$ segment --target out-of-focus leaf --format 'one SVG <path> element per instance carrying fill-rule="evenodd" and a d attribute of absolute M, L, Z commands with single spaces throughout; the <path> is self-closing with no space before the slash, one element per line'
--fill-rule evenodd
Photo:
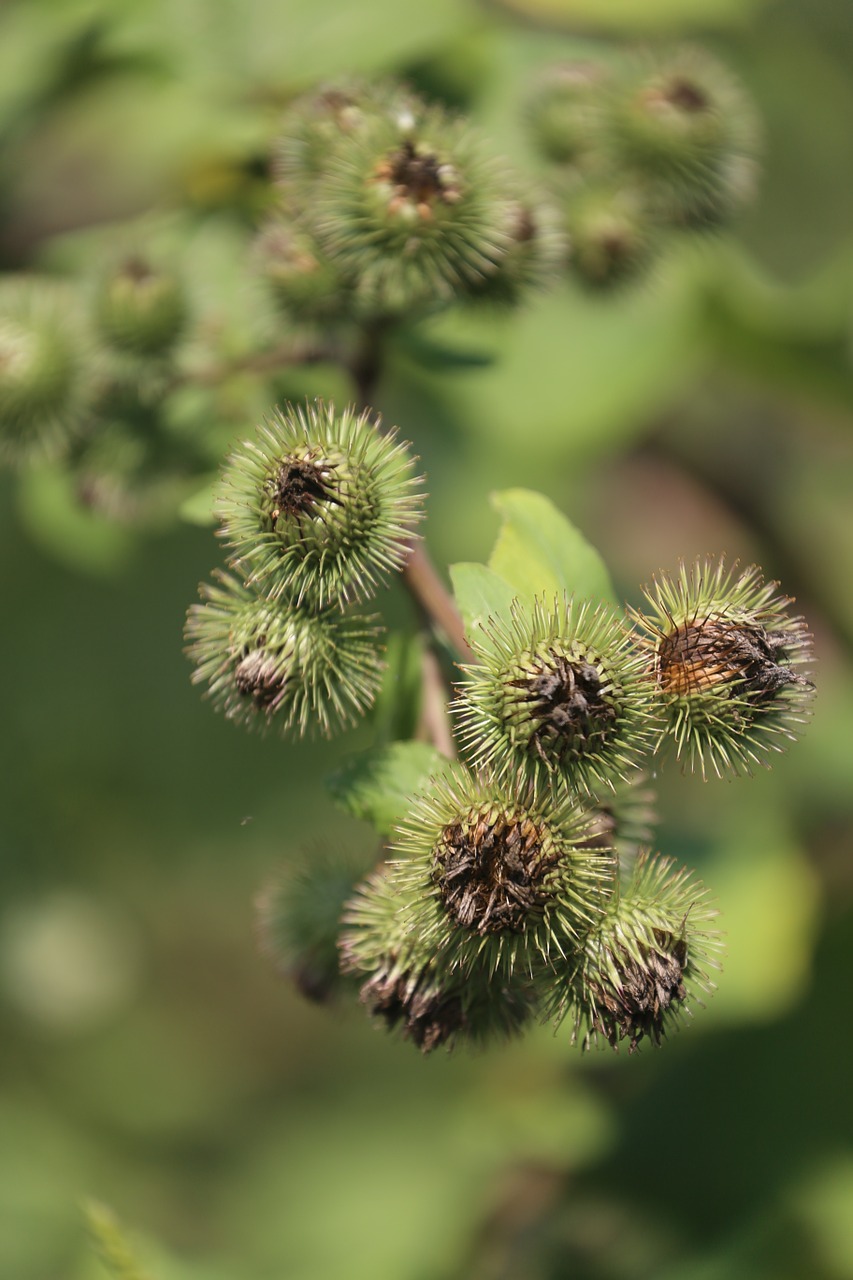
<path fill-rule="evenodd" d="M 831 1274 L 841 1276 L 853 1275 L 853 1212 L 853 1158 L 846 1152 L 830 1158 L 816 1170 L 810 1171 L 810 1175 L 791 1197 L 795 1209 L 814 1235 L 820 1241 L 821 1253 L 828 1263 Z"/>
<path fill-rule="evenodd" d="M 84 1272 L 81 1280 L 88 1280 L 89 1275 L 98 1280 L 231 1280 L 225 1271 L 202 1264 L 177 1259 L 163 1248 L 159 1241 L 152 1241 L 127 1230 L 109 1207 L 91 1199 L 84 1206 L 85 1217 L 91 1241 L 91 1251 L 98 1259 L 94 1270 Z"/>
<path fill-rule="evenodd" d="M 473 637 L 489 618 L 507 616 L 516 593 L 508 582 L 492 568 L 475 563 L 458 563 L 449 567 L 456 602 L 463 617 L 467 636 Z"/>
<path fill-rule="evenodd" d="M 219 476 L 217 472 L 182 503 L 179 509 L 179 514 L 182 519 L 189 523 L 201 526 L 211 526 L 215 520 L 213 508 L 214 492 L 219 480 Z"/>
<path fill-rule="evenodd" d="M 424 368 L 445 373 L 452 373 L 456 370 L 486 368 L 495 362 L 494 352 L 473 350 L 458 346 L 453 346 L 431 340 L 418 330 L 406 330 L 397 337 L 396 344 L 402 353 Z"/>
<path fill-rule="evenodd" d="M 720 928 L 724 934 L 725 951 L 719 988 L 702 1020 L 747 1021 L 775 1018 L 793 1005 L 808 982 L 818 920 L 819 894 L 817 880 L 803 853 L 781 821 L 774 823 L 764 809 L 739 805 L 719 856 L 714 860 L 711 889 L 721 911 Z"/>
<path fill-rule="evenodd" d="M 458 1264 L 461 1257 L 470 1262 L 472 1230 L 471 1188 L 508 1178 L 507 1169 L 542 1171 L 560 1169 L 569 1151 L 574 1165 L 581 1165 L 606 1149 L 612 1130 L 605 1100 L 578 1074 L 566 1088 L 566 1059 L 572 1054 L 562 1037 L 563 1060 L 547 1064 L 535 1058 L 529 1039 L 510 1069 L 504 1069 L 511 1046 L 477 1056 L 470 1072 L 463 1054 L 433 1056 L 426 1071 L 409 1046 L 382 1045 L 395 1064 L 391 1072 L 373 1057 L 370 1086 L 357 1093 L 350 1079 L 349 1105 L 329 1121 L 327 1111 L 309 1096 L 299 1112 L 264 1128 L 264 1146 L 253 1149 L 247 1179 L 225 1207 L 230 1237 L 257 1261 L 257 1273 L 311 1280 L 343 1276 L 350 1280 L 421 1280 L 425 1277 L 486 1274 Z M 347 1232 L 322 1230 L 313 1209 L 313 1189 L 319 1186 L 335 1211 L 335 1222 L 347 1221 Z M 275 1219 L 275 1205 L 289 1205 L 286 1232 Z M 481 1215 L 491 1210 L 491 1195 L 478 1196 Z M 538 1037 L 551 1051 L 555 1038 L 543 1030 Z"/>
<path fill-rule="evenodd" d="M 654 281 L 606 298 L 594 298 L 563 285 L 509 318 L 450 311 L 428 322 L 429 339 L 446 345 L 495 349 L 496 363 L 486 368 L 456 370 L 449 388 L 445 375 L 412 368 L 410 377 L 423 379 L 429 390 L 451 401 L 452 418 L 462 424 L 481 457 L 480 468 L 488 471 L 491 458 L 499 459 L 503 473 L 533 475 L 544 466 L 575 466 L 623 447 L 647 427 L 648 422 L 691 383 L 703 366 L 708 354 L 695 257 L 684 254 L 666 263 Z"/>
<path fill-rule="evenodd" d="M 850 75 L 849 8 L 817 0 L 816 6 L 790 4 L 761 27 L 745 51 L 744 80 L 755 101 L 763 131 L 759 197 L 741 220 L 739 236 L 778 277 L 799 282 L 824 265 L 849 238 L 853 211 L 853 168 L 849 163 L 848 139 L 837 123 L 853 114 L 853 80 Z"/>
<path fill-rule="evenodd" d="M 86 1223 L 97 1255 L 113 1280 L 151 1280 L 151 1274 L 143 1268 L 137 1249 L 112 1211 L 99 1202 L 89 1201 L 85 1207 Z"/>
<path fill-rule="evenodd" d="M 710 27 L 742 27 L 766 0 L 642 0 L 642 4 L 636 0 L 499 0 L 499 7 L 526 19 L 533 19 L 569 28 L 614 29 L 620 33 L 693 28 L 704 30 Z"/>
<path fill-rule="evenodd" d="M 156 44 L 195 80 L 221 86 L 254 84 L 283 88 L 301 87 L 316 80 L 382 68 L 423 55 L 471 24 L 472 12 L 467 0 L 431 0 L 430 4 L 407 8 L 404 22 L 395 0 L 370 0 L 370 4 L 355 4 L 350 0 L 290 0 L 285 4 L 270 4 L 268 0 L 185 0 L 150 0 L 128 25 L 125 41 L 148 46 Z"/>
<path fill-rule="evenodd" d="M 71 477 L 61 466 L 32 469 L 22 473 L 19 488 L 19 504 L 22 520 L 33 540 L 52 556 L 73 568 L 96 574 L 112 575 L 126 565 L 137 544 L 135 533 L 83 507 L 76 498 Z"/>
<path fill-rule="evenodd" d="M 732 248 L 718 255 L 714 270 L 709 272 L 705 288 L 708 301 L 708 335 L 726 362 L 771 386 L 790 388 L 802 401 L 850 409 L 853 405 L 853 369 L 850 358 L 849 318 L 851 283 L 853 279 L 853 248 L 848 244 L 831 258 L 820 272 L 798 286 L 786 286 L 771 278 L 745 251 Z"/>
<path fill-rule="evenodd" d="M 353 757 L 328 779 L 327 786 L 333 798 L 340 808 L 354 817 L 370 822 L 382 836 L 389 836 L 408 809 L 412 795 L 433 776 L 437 776 L 448 768 L 450 762 L 429 744 L 411 741 L 394 743 Z"/>
<path fill-rule="evenodd" d="M 504 519 L 488 566 L 510 584 L 518 596 L 529 600 L 535 595 L 564 591 L 581 599 L 614 601 L 614 594 L 608 571 L 598 552 L 587 542 L 573 524 L 543 495 L 522 489 L 515 489 L 493 494 L 493 504 Z"/>

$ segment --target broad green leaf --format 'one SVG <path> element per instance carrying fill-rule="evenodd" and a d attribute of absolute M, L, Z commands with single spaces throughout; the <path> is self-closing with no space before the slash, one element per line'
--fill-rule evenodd
<path fill-rule="evenodd" d="M 449 570 L 456 601 L 463 618 L 467 636 L 472 637 L 492 617 L 505 617 L 516 594 L 511 585 L 493 569 L 480 564 L 463 562 L 450 566 Z"/>
<path fill-rule="evenodd" d="M 411 798 L 431 777 L 440 774 L 449 767 L 450 762 L 433 747 L 426 743 L 410 741 L 395 743 L 352 757 L 327 780 L 327 787 L 338 806 L 353 817 L 370 822 L 382 836 L 389 836 L 408 810 Z"/>
<path fill-rule="evenodd" d="M 504 519 L 488 566 L 509 583 L 520 598 L 531 599 L 534 595 L 564 591 L 581 599 L 614 601 L 614 593 L 607 568 L 598 553 L 567 518 L 543 495 L 523 489 L 512 489 L 493 494 L 492 503 Z"/>

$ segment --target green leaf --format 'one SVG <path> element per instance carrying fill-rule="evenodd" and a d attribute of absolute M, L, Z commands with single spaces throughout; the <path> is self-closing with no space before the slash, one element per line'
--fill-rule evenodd
<path fill-rule="evenodd" d="M 708 353 L 695 249 L 686 239 L 673 246 L 664 266 L 648 286 L 622 290 L 616 297 L 591 297 L 577 288 L 559 287 L 511 315 L 452 307 L 424 323 L 430 340 L 438 344 L 495 351 L 495 363 L 483 368 L 456 368 L 448 389 L 448 375 L 409 362 L 404 374 L 442 401 L 441 412 L 460 425 L 479 460 L 478 469 L 490 473 L 534 475 L 546 467 L 554 469 L 549 484 L 558 493 L 575 470 L 592 459 L 615 454 L 648 430 L 648 422 L 686 391 L 706 365 Z"/>
<path fill-rule="evenodd" d="M 395 743 L 354 756 L 327 779 L 327 787 L 338 806 L 353 817 L 370 822 L 382 836 L 389 836 L 408 810 L 412 795 L 432 777 L 444 772 L 451 763 L 428 743 L 410 741 Z"/>
<path fill-rule="evenodd" d="M 508 615 L 512 601 L 516 594 L 511 585 L 492 568 L 476 563 L 461 562 L 450 566 L 449 570 L 456 601 L 463 618 L 466 634 L 470 636 L 484 625 L 490 617 L 504 617 Z"/>
<path fill-rule="evenodd" d="M 22 522 L 31 538 L 46 552 L 72 568 L 95 574 L 112 575 L 125 568 L 138 544 L 138 539 L 133 530 L 121 526 L 103 516 L 84 507 L 77 498 L 70 473 L 59 465 L 34 468 L 21 473 L 19 485 L 19 507 Z"/>
<path fill-rule="evenodd" d="M 719 27 L 742 27 L 765 0 L 643 0 L 642 5 L 635 0 L 503 0 L 504 7 L 527 20 L 537 20 L 574 30 L 581 28 L 615 30 L 621 34 L 633 31 L 669 30 L 675 25 L 677 29 Z"/>
<path fill-rule="evenodd" d="M 116 1217 L 110 1209 L 99 1203 L 90 1200 L 85 1209 L 88 1228 L 99 1257 L 110 1276 L 117 1280 L 151 1280 L 150 1273 L 144 1270 L 137 1257 L 136 1251 Z"/>
<path fill-rule="evenodd" d="M 179 509 L 179 516 L 188 523 L 201 526 L 209 526 L 216 522 L 213 509 L 214 493 L 219 481 L 218 471 L 205 482 L 203 486 L 184 500 Z"/>
<path fill-rule="evenodd" d="M 608 571 L 601 557 L 569 520 L 543 495 L 523 489 L 511 489 L 492 495 L 493 504 L 504 519 L 488 566 L 511 586 L 518 597 L 528 600 L 538 594 L 551 594 L 564 590 L 580 599 L 616 601 Z"/>
<path fill-rule="evenodd" d="M 396 339 L 399 351 L 425 369 L 446 373 L 489 367 L 495 362 L 496 356 L 493 351 L 472 349 L 440 342 L 427 337 L 421 331 L 403 330 Z"/>
<path fill-rule="evenodd" d="M 808 988 L 820 910 L 820 888 L 816 874 L 781 811 L 774 817 L 765 810 L 753 809 L 745 801 L 727 813 L 722 844 L 713 865 L 712 888 L 720 908 L 725 937 L 724 979 L 708 1008 L 709 1022 L 746 1023 L 778 1017 L 794 1006 Z"/>

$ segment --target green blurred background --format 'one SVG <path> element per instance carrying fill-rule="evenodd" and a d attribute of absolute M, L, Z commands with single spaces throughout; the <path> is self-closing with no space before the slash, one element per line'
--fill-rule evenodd
<path fill-rule="evenodd" d="M 649 282 L 614 298 L 590 299 L 564 285 L 512 317 L 448 314 L 428 326 L 434 343 L 495 359 L 432 372 L 401 345 L 393 354 L 377 406 L 415 443 L 430 478 L 428 541 L 438 562 L 485 558 L 497 527 L 488 492 L 519 483 L 547 492 L 603 552 L 626 599 L 656 570 L 705 552 L 755 559 L 797 599 L 817 637 L 819 694 L 805 739 L 756 779 L 704 784 L 671 768 L 660 778 L 661 848 L 698 869 L 720 902 L 728 952 L 718 994 L 687 1029 L 656 1052 L 582 1055 L 548 1029 L 490 1054 L 421 1057 L 373 1029 L 358 1011 L 329 1013 L 301 1002 L 256 952 L 252 898 L 284 862 L 323 844 L 369 849 L 370 835 L 331 810 L 321 780 L 366 731 L 321 748 L 257 740 L 216 718 L 191 687 L 180 634 L 185 610 L 218 555 L 210 530 L 171 522 L 144 537 L 73 513 L 53 473 L 1 479 L 3 733 L 0 817 L 0 1276 L 5 1280 L 94 1280 L 103 1274 L 87 1246 L 80 1205 L 89 1196 L 107 1201 L 136 1233 L 153 1280 L 717 1280 L 839 1280 L 853 1275 L 853 1166 L 851 1088 L 853 937 L 853 333 L 853 9 L 848 0 L 445 0 L 406 8 L 387 0 L 8 0 L 0 5 L 0 268 L 76 271 L 113 243 L 154 235 L 179 244 L 198 308 L 223 351 L 239 354 L 251 341 L 253 297 L 244 251 L 281 103 L 318 77 L 392 70 L 474 115 L 501 151 L 530 168 L 519 111 L 536 70 L 561 57 L 607 55 L 613 44 L 693 39 L 715 50 L 743 77 L 766 122 L 762 194 L 733 237 L 675 246 Z M 240 379 L 188 406 L 223 443 L 248 428 L 266 405 L 268 386 Z M 322 367 L 282 379 L 276 394 L 348 393 L 337 375 Z"/>

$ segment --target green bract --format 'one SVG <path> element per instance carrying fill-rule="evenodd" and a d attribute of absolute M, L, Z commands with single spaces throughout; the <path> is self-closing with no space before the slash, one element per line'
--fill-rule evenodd
<path fill-rule="evenodd" d="M 590 839 L 602 847 L 615 849 L 622 867 L 628 864 L 650 840 L 657 820 L 656 797 L 646 772 L 632 772 L 626 779 L 616 779 L 612 785 L 598 789 L 589 799 L 589 808 L 593 829 Z"/>
<path fill-rule="evenodd" d="M 80 432 L 91 406 L 94 390 L 93 367 L 89 347 L 82 335 L 80 319 L 70 298 L 55 284 L 30 278 L 7 279 L 0 283 L 0 461 L 13 463 L 43 460 L 61 455 Z"/>
<path fill-rule="evenodd" d="M 376 618 L 342 616 L 336 608 L 315 613 L 288 601 L 260 599 L 229 574 L 218 574 L 216 583 L 200 588 L 204 603 L 191 606 L 186 623 L 187 654 L 195 664 L 194 682 L 207 682 L 211 700 L 230 719 L 250 727 L 277 727 L 281 733 L 304 735 L 319 732 L 327 736 L 364 713 L 373 702 L 382 678 L 381 626 Z"/>
<path fill-rule="evenodd" d="M 811 638 L 802 618 L 789 613 L 790 599 L 776 594 L 777 582 L 765 583 L 760 570 L 753 565 L 741 571 L 722 560 L 698 562 L 688 569 L 683 563 L 677 577 L 661 576 L 645 594 L 652 612 L 634 614 L 645 635 L 644 646 L 667 718 L 667 733 L 675 740 L 678 756 L 705 774 L 707 765 L 716 773 L 748 771 L 752 764 L 765 764 L 768 753 L 782 750 L 803 722 L 814 686 L 796 669 L 811 659 Z"/>
<path fill-rule="evenodd" d="M 273 414 L 254 439 L 238 446 L 227 461 L 216 507 L 224 540 L 234 551 L 233 562 L 249 575 L 249 581 L 273 599 L 286 595 L 305 605 L 320 608 L 369 598 L 386 575 L 402 566 L 421 514 L 422 499 L 413 459 L 393 431 L 382 432 L 366 412 L 359 415 L 351 406 L 337 413 L 333 405 L 320 402 L 307 408 L 289 406 Z"/>
<path fill-rule="evenodd" d="M 714 989 L 706 969 L 718 967 L 715 957 L 720 947 L 719 935 L 710 923 L 718 914 L 708 901 L 706 889 L 683 868 L 676 870 L 674 860 L 644 853 L 637 859 L 626 885 L 611 897 L 606 913 L 586 935 L 579 950 L 556 975 L 546 1011 L 558 1020 L 573 1018 L 575 1039 L 580 1035 L 585 1049 L 601 1038 L 615 1049 L 626 1038 L 632 1053 L 644 1036 L 657 1045 L 677 1018 L 690 1013 L 689 1001 L 699 990 L 709 995 Z"/>
<path fill-rule="evenodd" d="M 555 781 L 588 791 L 630 774 L 652 748 L 656 734 L 654 685 L 646 678 L 644 658 L 620 617 L 609 606 L 575 602 L 564 594 L 550 600 L 539 596 L 529 608 L 514 602 L 508 622 L 491 621 L 482 638 L 471 643 L 479 664 L 465 668 L 466 680 L 455 706 L 461 737 L 477 766 L 487 766 L 506 778 L 517 771 L 539 786 L 551 787 Z"/>

